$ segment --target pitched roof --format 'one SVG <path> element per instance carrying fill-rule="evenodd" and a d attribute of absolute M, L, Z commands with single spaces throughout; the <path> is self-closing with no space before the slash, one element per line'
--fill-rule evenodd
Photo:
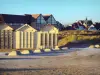
<path fill-rule="evenodd" d="M 12 30 L 13 30 L 13 28 L 7 24 L 3 23 L 0 23 L 0 30 L 2 30 L 8 27 Z M 8 30 L 9 30 L 9 29 L 8 28 Z"/>
<path fill-rule="evenodd" d="M 4 23 L 4 20 L 1 14 L 0 16 L 0 23 Z"/>
<path fill-rule="evenodd" d="M 56 27 L 50 24 L 48 24 L 44 26 L 40 29 L 43 31 L 52 31 L 50 30 L 54 29 L 58 30 Z"/>
<path fill-rule="evenodd" d="M 5 23 L 27 23 L 27 21 L 28 21 L 26 16 L 24 15 L 19 15 L 7 14 L 0 14 L 2 16 Z"/>
<path fill-rule="evenodd" d="M 41 14 L 31 14 L 34 19 L 37 19 L 40 15 Z"/>
<path fill-rule="evenodd" d="M 44 19 L 47 20 L 48 20 L 48 18 L 52 15 L 50 14 L 46 14 L 48 15 L 43 15 Z"/>
<path fill-rule="evenodd" d="M 96 22 L 95 25 L 96 29 L 100 30 L 100 23 L 98 22 Z"/>
<path fill-rule="evenodd" d="M 94 25 L 92 25 L 87 29 L 90 30 L 97 30 Z"/>
<path fill-rule="evenodd" d="M 31 30 L 38 31 L 29 25 L 27 24 L 25 24 L 23 25 L 17 29 L 16 28 L 16 32 L 18 30 L 22 30 L 22 31 L 28 29 L 26 28 L 31 28 Z M 24 28 L 25 29 L 23 29 L 23 28 Z"/>
<path fill-rule="evenodd" d="M 65 28 L 68 30 L 76 30 L 71 26 L 73 25 L 70 25 Z"/>
<path fill-rule="evenodd" d="M 8 25 L 11 27 L 15 30 L 21 27 L 21 25 Z"/>
<path fill-rule="evenodd" d="M 92 27 L 94 27 L 94 25 L 89 26 Z"/>

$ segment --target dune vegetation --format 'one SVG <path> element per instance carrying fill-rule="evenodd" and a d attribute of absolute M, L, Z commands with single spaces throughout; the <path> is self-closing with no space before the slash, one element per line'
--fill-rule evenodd
<path fill-rule="evenodd" d="M 82 42 L 90 44 L 94 44 L 99 42 L 100 40 L 100 35 L 98 34 L 100 34 L 98 30 L 98 32 L 96 31 L 77 31 L 73 30 L 75 31 L 62 31 L 59 33 L 59 37 L 58 46 L 60 47 L 65 45 L 69 43 L 70 42 L 77 42 L 75 41 L 79 42 Z"/>

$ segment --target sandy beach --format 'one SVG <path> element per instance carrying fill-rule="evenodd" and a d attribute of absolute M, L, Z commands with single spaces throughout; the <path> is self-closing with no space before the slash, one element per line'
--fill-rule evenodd
<path fill-rule="evenodd" d="M 66 53 L 68 52 L 66 50 L 62 51 L 59 52 L 59 54 L 55 53 L 54 52 L 52 56 L 52 52 L 50 57 L 50 55 L 47 55 L 51 53 L 48 53 L 44 55 L 43 54 L 22 56 L 17 56 L 11 57 L 13 56 L 9 56 L 3 55 L 6 53 L 0 53 L 0 75 L 100 75 L 100 49 L 87 49 L 83 50 L 78 50 Z"/>

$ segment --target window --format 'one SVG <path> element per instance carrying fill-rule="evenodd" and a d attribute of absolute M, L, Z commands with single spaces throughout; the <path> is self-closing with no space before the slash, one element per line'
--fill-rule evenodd
<path fill-rule="evenodd" d="M 37 19 L 36 23 L 41 24 L 46 24 L 46 23 L 43 17 L 42 16 L 41 14 Z"/>
<path fill-rule="evenodd" d="M 53 16 L 50 16 L 47 22 L 49 24 L 56 24 L 56 21 Z"/>
<path fill-rule="evenodd" d="M 46 24 L 46 22 L 42 16 L 41 17 L 41 24 Z"/>
<path fill-rule="evenodd" d="M 23 23 L 7 23 L 10 25 L 23 25 Z"/>

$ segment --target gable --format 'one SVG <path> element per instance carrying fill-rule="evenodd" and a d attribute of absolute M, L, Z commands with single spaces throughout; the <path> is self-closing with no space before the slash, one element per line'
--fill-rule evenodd
<path fill-rule="evenodd" d="M 96 28 L 92 27 L 87 30 L 98 30 Z"/>
<path fill-rule="evenodd" d="M 58 29 L 54 27 L 55 28 L 53 28 L 48 32 L 53 33 L 58 33 Z"/>
<path fill-rule="evenodd" d="M 0 30 L 12 30 L 14 29 L 9 26 L 5 24 L 1 24 L 0 26 Z"/>
<path fill-rule="evenodd" d="M 90 30 L 97 30 L 94 25 L 92 25 L 87 29 Z"/>
<path fill-rule="evenodd" d="M 26 24 L 22 26 L 15 31 L 22 31 L 31 32 L 29 31 L 35 32 L 37 30 L 33 28 L 27 24 Z"/>
<path fill-rule="evenodd" d="M 39 17 L 38 15 L 37 22 L 37 23 L 46 24 L 46 22 L 41 14 Z"/>
<path fill-rule="evenodd" d="M 43 27 L 42 30 L 42 31 L 46 31 L 52 33 L 58 33 L 58 29 L 55 27 L 51 25 L 47 25 Z"/>
<path fill-rule="evenodd" d="M 49 20 L 47 19 L 52 15 L 50 14 L 46 15 L 43 15 L 43 17 L 45 20 L 45 21 Z"/>
<path fill-rule="evenodd" d="M 52 15 L 48 18 L 47 23 L 50 24 L 57 24 L 55 19 Z"/>
<path fill-rule="evenodd" d="M 36 19 L 41 15 L 39 14 L 32 14 L 32 16 L 35 20 Z"/>

